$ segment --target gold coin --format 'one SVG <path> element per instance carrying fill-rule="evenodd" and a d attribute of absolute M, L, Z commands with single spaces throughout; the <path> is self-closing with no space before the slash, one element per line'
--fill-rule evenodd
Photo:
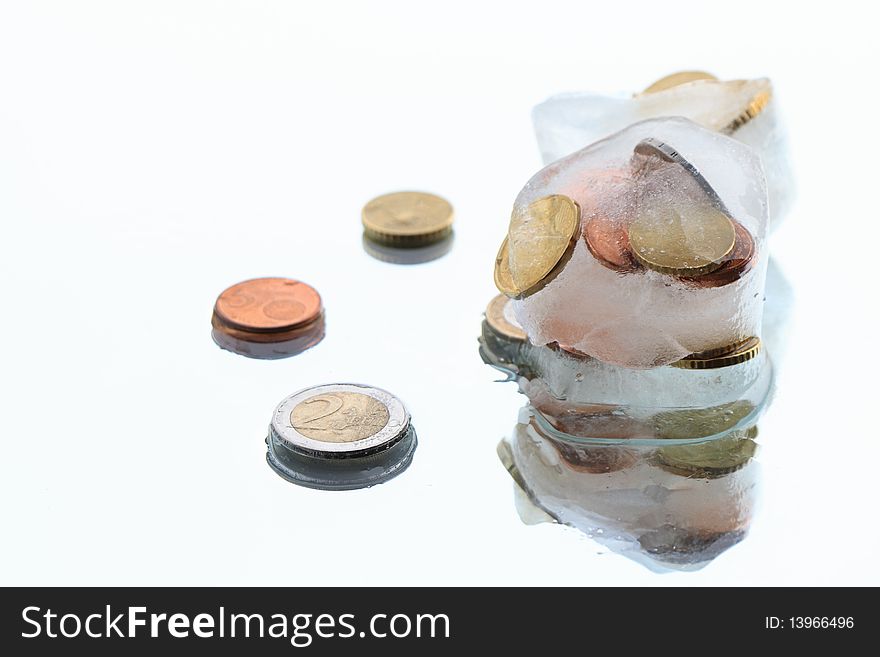
<path fill-rule="evenodd" d="M 513 316 L 510 307 L 511 299 L 503 294 L 500 294 L 493 298 L 487 307 L 485 312 L 486 320 L 490 327 L 497 333 L 509 339 L 517 341 L 524 341 L 528 338 L 525 332 Z"/>
<path fill-rule="evenodd" d="M 714 207 L 704 206 L 681 212 L 674 208 L 639 214 L 629 228 L 629 239 L 632 251 L 638 261 L 647 267 L 660 272 L 685 277 L 694 277 L 711 272 L 722 265 L 725 257 L 732 251 L 735 243 L 735 231 L 733 223 L 723 212 Z"/>
<path fill-rule="evenodd" d="M 535 292 L 555 277 L 559 270 L 557 266 L 565 263 L 572 253 L 580 220 L 580 209 L 576 202 L 564 195 L 550 195 L 538 199 L 523 208 L 516 208 L 512 214 L 508 234 L 509 238 L 507 263 L 511 279 L 518 296 L 526 296 Z"/>
<path fill-rule="evenodd" d="M 655 435 L 661 439 L 690 439 L 701 438 L 719 434 L 731 428 L 752 412 L 755 407 L 749 400 L 738 400 L 716 406 L 704 408 L 685 409 L 661 412 L 654 416 L 654 427 Z"/>
<path fill-rule="evenodd" d="M 710 73 L 700 71 L 683 71 L 668 75 L 656 81 L 643 90 L 640 94 L 648 94 L 655 93 L 669 89 L 688 83 L 701 80 L 707 80 L 716 81 L 719 79 Z"/>
<path fill-rule="evenodd" d="M 397 192 L 377 197 L 368 202 L 362 210 L 362 221 L 366 236 L 377 242 L 403 248 L 421 246 L 436 242 L 451 234 L 453 219 L 453 208 L 449 202 L 436 195 L 420 192 Z"/>
<path fill-rule="evenodd" d="M 727 134 L 731 134 L 757 116 L 763 111 L 770 101 L 772 97 L 772 88 L 768 80 L 749 81 L 745 80 L 733 81 L 726 84 L 738 84 L 744 86 L 749 85 L 758 87 L 746 105 L 721 131 Z"/>
<path fill-rule="evenodd" d="M 518 296 L 519 291 L 515 285 L 509 267 L 509 239 L 505 237 L 496 257 L 494 272 L 494 281 L 497 289 L 503 294 L 511 298 Z"/>
<path fill-rule="evenodd" d="M 381 431 L 388 423 L 390 415 L 387 407 L 378 400 L 368 395 L 351 392 L 338 391 L 320 394 L 308 398 L 296 405 L 290 413 L 290 423 L 295 430 L 308 438 L 325 442 L 338 443 L 348 443 L 365 439 Z"/>
<path fill-rule="evenodd" d="M 730 346 L 706 351 L 690 355 L 669 365 L 683 369 L 713 369 L 731 366 L 751 360 L 759 354 L 761 349 L 761 340 L 755 336 Z"/>
<path fill-rule="evenodd" d="M 718 477 L 739 470 L 749 462 L 757 451 L 757 446 L 753 439 L 757 434 L 757 426 L 747 430 L 736 431 L 722 438 L 692 445 L 678 445 L 661 448 L 657 452 L 658 461 L 667 470 L 685 476 L 707 478 Z"/>

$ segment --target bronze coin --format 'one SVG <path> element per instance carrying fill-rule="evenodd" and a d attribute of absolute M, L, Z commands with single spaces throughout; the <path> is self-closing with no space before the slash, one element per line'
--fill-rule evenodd
<path fill-rule="evenodd" d="M 574 471 L 593 474 L 605 474 L 625 469 L 635 464 L 638 459 L 638 454 L 632 450 L 615 446 L 582 446 L 551 439 L 550 443 L 554 446 L 565 463 Z"/>
<path fill-rule="evenodd" d="M 287 331 L 314 321 L 319 317 L 322 311 L 321 298 L 315 289 L 308 285 L 299 281 L 282 278 L 261 278 L 241 282 L 227 289 L 218 297 L 214 309 L 214 315 L 220 323 L 235 329 L 251 332 L 274 332 Z"/>
<path fill-rule="evenodd" d="M 586 225 L 584 232 L 585 241 L 590 252 L 600 263 L 606 267 L 619 272 L 632 272 L 640 267 L 630 249 L 628 230 L 622 223 L 615 224 L 602 216 L 594 216 Z"/>
<path fill-rule="evenodd" d="M 716 270 L 698 277 L 680 279 L 692 286 L 703 288 L 719 287 L 733 282 L 739 279 L 749 271 L 755 262 L 755 243 L 749 231 L 740 222 L 732 221 L 735 233 L 735 241 L 734 246 L 724 263 Z"/>

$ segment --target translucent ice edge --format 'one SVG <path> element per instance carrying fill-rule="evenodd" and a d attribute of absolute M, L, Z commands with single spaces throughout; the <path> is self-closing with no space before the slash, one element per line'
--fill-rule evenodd
<path fill-rule="evenodd" d="M 735 432 L 747 429 L 755 425 L 772 400 L 774 389 L 774 378 L 771 366 L 768 361 L 769 377 L 768 385 L 761 399 L 750 412 L 722 431 L 711 435 L 684 439 L 662 438 L 603 438 L 573 435 L 557 430 L 541 412 L 528 403 L 524 409 L 535 421 L 543 432 L 550 437 L 559 441 L 580 445 L 624 445 L 634 447 L 667 447 L 675 445 L 689 445 L 706 443 L 721 439 Z M 668 408 L 656 409 L 664 412 L 675 410 L 689 411 L 694 409 L 690 407 L 677 409 Z"/>

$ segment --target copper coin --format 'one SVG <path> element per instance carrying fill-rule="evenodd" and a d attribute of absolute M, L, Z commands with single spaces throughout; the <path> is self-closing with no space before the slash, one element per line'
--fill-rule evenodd
<path fill-rule="evenodd" d="M 214 310 L 215 317 L 222 323 L 232 328 L 252 332 L 273 332 L 286 331 L 309 323 L 316 320 L 322 312 L 321 298 L 315 289 L 308 285 L 299 281 L 282 278 L 260 278 L 239 283 L 225 290 L 217 299 Z"/>
<path fill-rule="evenodd" d="M 596 216 L 587 222 L 584 232 L 585 241 L 590 252 L 600 263 L 609 268 L 621 272 L 630 272 L 640 267 L 630 249 L 628 232 L 625 226 L 613 223 L 603 216 Z"/>
<path fill-rule="evenodd" d="M 748 230 L 740 222 L 732 221 L 735 233 L 735 241 L 734 246 L 726 261 L 717 269 L 707 274 L 693 278 L 683 278 L 682 280 L 692 286 L 703 288 L 717 287 L 729 284 L 739 279 L 750 270 L 755 260 L 755 242 Z"/>
<path fill-rule="evenodd" d="M 595 446 L 591 447 L 575 445 L 557 440 L 550 439 L 551 444 L 555 447 L 560 456 L 571 469 L 578 472 L 597 474 L 603 474 L 622 470 L 632 466 L 638 459 L 637 453 L 629 449 L 613 446 Z"/>

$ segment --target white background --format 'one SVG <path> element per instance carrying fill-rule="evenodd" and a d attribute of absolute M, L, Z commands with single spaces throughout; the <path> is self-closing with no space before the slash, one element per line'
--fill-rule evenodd
<path fill-rule="evenodd" d="M 0 387 L 2 584 L 880 584 L 878 571 L 877 284 L 878 238 L 877 17 L 870 3 L 684 2 L 575 2 L 495 3 L 187 2 L 0 2 Z M 481 314 L 495 292 L 490 271 L 516 192 L 540 166 L 528 111 L 549 94 L 567 90 L 634 91 L 667 73 L 688 68 L 708 69 L 723 78 L 771 76 L 789 129 L 800 188 L 799 202 L 770 244 L 798 296 L 796 315 L 775 403 L 761 424 L 764 495 L 749 537 L 699 573 L 657 575 L 566 528 L 522 525 L 514 511 L 511 482 L 495 456 L 495 444 L 513 426 L 523 398 L 480 362 L 475 349 Z M 312 491 L 286 484 L 265 465 L 264 432 L 277 402 L 302 387 L 335 380 L 367 382 L 397 393 L 411 409 L 421 442 L 411 469 L 388 484 L 347 494 Z M 269 363 L 221 352 L 211 341 L 209 319 L 216 294 L 239 280 L 265 275 L 299 277 L 321 290 L 327 310 L 328 334 L 319 346 L 295 358 Z M 360 208 L 371 196 L 400 189 L 422 189 L 446 196 L 456 207 L 457 242 L 448 257 L 409 269 L 377 262 L 361 251 Z"/>

